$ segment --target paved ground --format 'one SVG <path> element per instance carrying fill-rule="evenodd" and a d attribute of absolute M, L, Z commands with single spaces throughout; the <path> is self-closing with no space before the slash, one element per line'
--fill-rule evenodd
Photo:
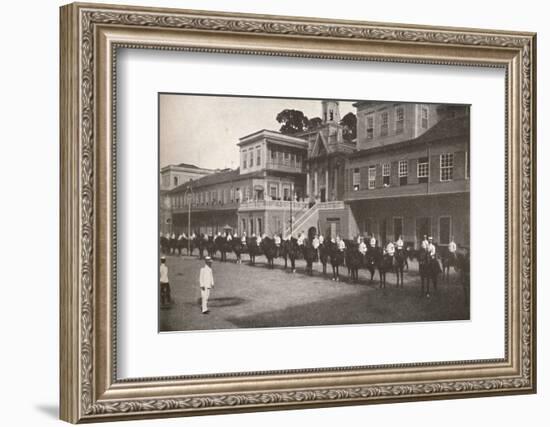
<path fill-rule="evenodd" d="M 469 319 L 469 302 L 459 282 L 457 273 L 452 273 L 450 283 L 440 283 L 436 292 L 432 292 L 430 299 L 422 295 L 416 263 L 411 263 L 410 272 L 405 272 L 405 283 L 403 288 L 395 288 L 395 275 L 388 273 L 388 283 L 386 289 L 379 289 L 377 272 L 373 283 L 369 281 L 367 270 L 360 271 L 360 280 L 358 284 L 347 283 L 347 268 L 341 268 L 341 277 L 345 279 L 339 282 L 332 281 L 330 275 L 323 276 L 321 265 L 316 263 L 313 278 L 304 274 L 305 262 L 301 260 L 297 261 L 297 273 L 291 273 L 289 269 L 284 270 L 284 260 L 278 259 L 274 271 L 266 268 L 264 256 L 259 257 L 256 266 L 248 266 L 247 255 L 243 255 L 243 264 L 236 264 L 233 256 L 225 264 L 216 259 L 213 264 L 215 287 L 212 291 L 209 303 L 210 314 L 201 314 L 198 280 L 199 271 L 204 263 L 196 257 L 167 256 L 167 261 L 174 304 L 168 308 L 161 308 L 159 318 L 161 331 L 170 331 L 324 325 L 424 321 L 457 320 Z"/>

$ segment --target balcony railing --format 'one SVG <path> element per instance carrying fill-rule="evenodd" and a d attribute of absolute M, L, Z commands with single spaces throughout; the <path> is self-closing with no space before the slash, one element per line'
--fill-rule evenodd
<path fill-rule="evenodd" d="M 308 208 L 308 202 L 293 201 L 273 200 L 248 200 L 250 201 L 241 202 L 239 206 L 239 210 L 247 210 L 270 209 L 290 209 L 292 203 L 292 210 L 299 211 Z"/>
<path fill-rule="evenodd" d="M 268 161 L 266 165 L 267 169 L 277 170 L 279 171 L 295 173 L 305 173 L 305 166 L 301 163 L 297 164 L 292 162 Z"/>

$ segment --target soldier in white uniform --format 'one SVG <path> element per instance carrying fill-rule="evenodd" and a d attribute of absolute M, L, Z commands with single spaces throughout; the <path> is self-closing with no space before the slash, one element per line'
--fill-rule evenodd
<path fill-rule="evenodd" d="M 340 236 L 337 236 L 336 240 L 337 244 L 337 247 L 339 251 L 343 251 L 347 248 L 346 247 L 344 240 L 341 239 Z"/>
<path fill-rule="evenodd" d="M 281 237 L 277 234 L 275 234 L 274 237 L 274 242 L 276 247 L 280 247 L 281 243 Z"/>
<path fill-rule="evenodd" d="M 432 259 L 436 257 L 436 247 L 434 243 L 433 242 L 433 238 L 434 237 L 430 236 L 428 238 L 428 243 L 427 250 L 429 255 Z"/>
<path fill-rule="evenodd" d="M 450 243 L 448 244 L 448 248 L 449 254 L 451 258 L 456 259 L 456 256 L 457 246 L 454 240 L 454 238 L 452 235 Z"/>
<path fill-rule="evenodd" d="M 315 235 L 312 242 L 313 247 L 316 251 L 319 247 L 320 243 L 319 239 L 317 235 Z"/>
<path fill-rule="evenodd" d="M 424 235 L 421 243 L 421 247 L 423 250 L 427 250 L 428 248 L 429 243 L 426 235 Z"/>
<path fill-rule="evenodd" d="M 201 293 L 201 297 L 202 313 L 205 314 L 209 313 L 208 306 L 208 301 L 210 294 L 211 290 L 214 286 L 214 281 L 212 267 L 212 259 L 208 255 L 205 259 L 205 265 L 201 268 L 200 272 L 199 281 Z"/>
<path fill-rule="evenodd" d="M 453 254 L 456 253 L 457 247 L 457 246 L 454 240 L 454 237 L 451 237 L 451 240 L 448 246 L 449 252 Z"/>
<path fill-rule="evenodd" d="M 373 235 L 370 239 L 369 243 L 371 248 L 375 248 L 376 246 L 376 239 Z"/>
<path fill-rule="evenodd" d="M 389 242 L 386 246 L 386 253 L 391 256 L 393 257 L 395 254 L 395 246 L 393 242 Z"/>
<path fill-rule="evenodd" d="M 359 247 L 358 248 L 359 252 L 363 255 L 365 255 L 367 251 L 367 247 L 364 241 L 364 238 L 362 237 L 360 237 Z"/>
<path fill-rule="evenodd" d="M 401 235 L 400 234 L 396 242 L 397 251 L 398 250 L 402 250 L 404 245 L 404 242 Z"/>
<path fill-rule="evenodd" d="M 160 261 L 161 262 L 160 267 L 160 275 L 159 279 L 160 285 L 160 302 L 161 306 L 168 306 L 171 302 L 171 294 L 168 273 L 168 268 L 166 264 L 166 259 L 163 255 Z"/>
<path fill-rule="evenodd" d="M 246 231 L 244 231 L 241 238 L 241 243 L 244 245 L 246 245 L 247 235 L 246 236 Z"/>

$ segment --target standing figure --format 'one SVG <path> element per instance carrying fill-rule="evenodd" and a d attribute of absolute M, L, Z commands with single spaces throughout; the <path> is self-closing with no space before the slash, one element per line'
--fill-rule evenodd
<path fill-rule="evenodd" d="M 427 237 L 425 234 L 421 243 L 421 249 L 426 250 L 428 249 L 429 242 Z"/>
<path fill-rule="evenodd" d="M 202 313 L 205 314 L 209 313 L 208 306 L 208 301 L 210 294 L 211 289 L 214 287 L 214 281 L 212 267 L 212 258 L 209 256 L 205 256 L 205 265 L 201 268 L 199 280 L 201 292 Z"/>
<path fill-rule="evenodd" d="M 160 279 L 159 277 L 160 285 L 160 304 L 163 309 L 168 306 L 172 303 L 170 287 L 168 275 L 168 268 L 166 264 L 166 259 L 163 255 L 160 260 L 161 264 L 160 265 Z"/>

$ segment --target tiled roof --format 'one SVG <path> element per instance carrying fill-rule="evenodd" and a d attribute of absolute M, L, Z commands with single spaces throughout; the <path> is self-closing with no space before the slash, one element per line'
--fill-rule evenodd
<path fill-rule="evenodd" d="M 176 166 L 182 167 L 194 169 L 199 169 L 196 165 L 184 163 L 181 163 Z"/>
<path fill-rule="evenodd" d="M 359 150 L 349 157 L 356 158 L 380 152 L 405 148 L 410 146 L 431 143 L 444 142 L 452 138 L 469 136 L 469 116 L 461 116 L 456 118 L 444 119 L 440 121 L 423 134 L 416 138 L 396 143 L 391 143 L 368 148 L 367 149 Z"/>
<path fill-rule="evenodd" d="M 193 190 L 212 185 L 251 178 L 263 176 L 261 172 L 256 172 L 240 175 L 240 168 L 232 170 L 226 170 L 208 175 L 195 180 L 188 181 L 170 191 L 172 193 L 178 193 L 184 191 L 191 186 Z"/>

